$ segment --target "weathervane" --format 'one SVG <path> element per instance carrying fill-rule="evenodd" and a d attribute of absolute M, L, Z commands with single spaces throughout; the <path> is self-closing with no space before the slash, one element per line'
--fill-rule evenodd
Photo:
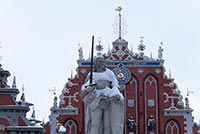
<path fill-rule="evenodd" d="M 119 12 L 119 39 L 121 39 L 121 15 L 122 7 L 119 6 L 117 9 L 114 10 Z"/>
<path fill-rule="evenodd" d="M 52 88 L 54 89 L 49 89 L 49 92 L 53 92 L 54 96 L 56 95 L 56 87 Z"/>
<path fill-rule="evenodd" d="M 119 37 L 118 37 L 121 41 L 122 37 L 122 33 L 125 33 L 126 29 L 125 31 L 127 25 L 125 25 L 125 22 L 121 22 L 125 20 L 122 19 L 121 10 L 122 12 L 122 8 L 120 5 L 119 7 L 114 10 L 116 11 L 120 14 L 118 14 L 118 18 L 114 25 L 113 24 L 114 28 L 114 33 L 117 33 Z M 116 27 L 117 30 L 115 30 Z M 123 32 L 122 30 L 123 28 Z"/>
<path fill-rule="evenodd" d="M 54 100 L 53 107 L 56 108 L 57 106 L 57 102 L 56 91 L 56 87 L 53 88 L 55 89 L 49 89 L 49 92 L 53 92 L 54 96 Z"/>
<path fill-rule="evenodd" d="M 193 94 L 193 91 L 191 91 L 187 89 L 187 96 L 188 98 L 189 94 Z"/>

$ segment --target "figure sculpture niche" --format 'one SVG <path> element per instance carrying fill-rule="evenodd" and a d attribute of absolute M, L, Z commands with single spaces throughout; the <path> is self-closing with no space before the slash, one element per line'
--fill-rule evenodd
<path fill-rule="evenodd" d="M 110 69 L 106 68 L 105 61 L 103 57 L 96 57 L 94 60 L 93 80 L 93 84 L 89 84 L 90 72 L 87 76 L 83 85 L 82 86 L 80 94 L 81 97 L 84 102 L 85 114 L 85 134 L 123 134 L 124 126 L 124 98 L 122 94 L 120 93 L 119 88 L 118 82 L 114 74 Z"/>
<path fill-rule="evenodd" d="M 155 127 L 155 122 L 156 124 L 155 120 L 152 115 L 151 115 L 149 119 L 148 120 L 148 125 L 150 133 L 150 134 L 154 134 L 154 133 L 155 129 L 154 131 Z"/>
<path fill-rule="evenodd" d="M 129 134 L 134 134 L 135 132 L 136 126 L 137 128 L 137 124 L 131 115 L 128 119 L 128 120 Z"/>

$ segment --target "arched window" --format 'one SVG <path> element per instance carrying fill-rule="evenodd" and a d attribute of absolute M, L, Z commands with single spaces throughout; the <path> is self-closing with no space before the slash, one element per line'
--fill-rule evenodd
<path fill-rule="evenodd" d="M 64 125 L 67 130 L 66 133 L 69 134 L 77 134 L 77 125 L 74 120 L 70 119 L 64 124 L 66 125 Z"/>
<path fill-rule="evenodd" d="M 159 110 L 158 105 L 158 83 L 156 77 L 152 76 L 154 75 L 149 75 L 144 81 L 144 107 L 145 105 L 144 112 L 144 116 L 145 114 L 144 118 L 145 122 L 147 123 L 150 116 L 152 115 L 156 122 L 155 123 L 155 130 L 154 130 L 156 134 L 158 134 L 158 108 Z M 148 130 L 148 127 L 146 123 L 145 129 L 145 134 L 147 134 Z"/>
<path fill-rule="evenodd" d="M 179 134 L 179 127 L 177 123 L 174 121 L 172 120 L 168 122 L 165 129 L 165 134 Z"/>

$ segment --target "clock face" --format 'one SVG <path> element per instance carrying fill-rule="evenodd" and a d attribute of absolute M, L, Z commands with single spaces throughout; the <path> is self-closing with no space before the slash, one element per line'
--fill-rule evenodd
<path fill-rule="evenodd" d="M 122 67 L 117 67 L 119 68 L 115 68 L 113 71 L 119 83 L 119 85 L 125 84 L 130 80 L 131 76 L 131 75 L 130 71 L 126 68 Z"/>

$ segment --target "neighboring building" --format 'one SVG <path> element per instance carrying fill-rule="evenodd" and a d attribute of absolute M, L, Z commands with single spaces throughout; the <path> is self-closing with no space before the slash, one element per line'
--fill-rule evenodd
<path fill-rule="evenodd" d="M 0 134 L 40 134 L 44 133 L 44 130 L 42 126 L 37 124 L 41 122 L 35 119 L 35 111 L 33 110 L 32 118 L 28 119 L 27 117 L 26 119 L 26 114 L 30 109 L 28 108 L 34 104 L 29 103 L 25 101 L 25 95 L 23 92 L 21 98 L 19 101 L 16 100 L 17 96 L 18 93 L 19 95 L 19 91 L 16 86 L 16 81 L 14 76 L 14 78 L 12 86 L 7 85 L 7 77 L 11 76 L 10 75 L 9 71 L 3 69 L 0 64 Z"/>

